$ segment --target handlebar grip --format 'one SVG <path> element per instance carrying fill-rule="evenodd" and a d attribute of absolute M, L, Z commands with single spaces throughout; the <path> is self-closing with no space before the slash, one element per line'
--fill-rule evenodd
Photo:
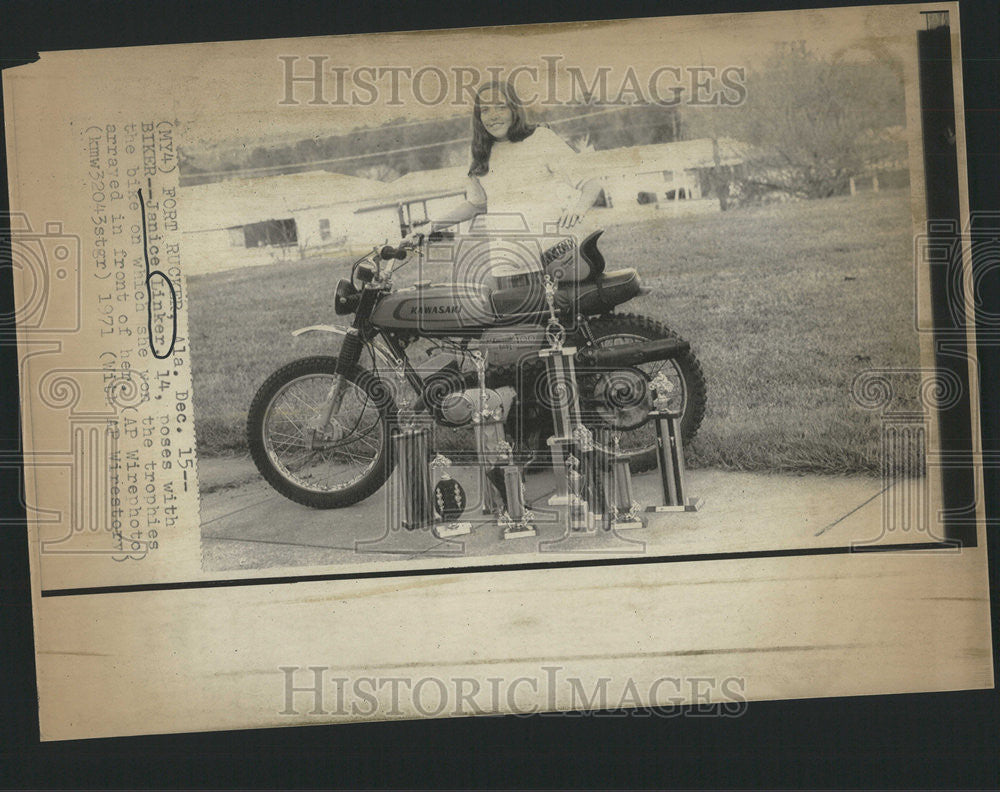
<path fill-rule="evenodd" d="M 382 260 L 388 260 L 392 259 L 403 260 L 407 258 L 407 249 L 402 246 L 395 248 L 386 244 L 380 251 L 379 255 Z"/>

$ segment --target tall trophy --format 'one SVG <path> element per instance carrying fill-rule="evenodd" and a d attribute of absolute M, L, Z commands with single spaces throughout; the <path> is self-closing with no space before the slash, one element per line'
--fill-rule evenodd
<path fill-rule="evenodd" d="M 590 463 L 592 496 L 589 504 L 597 526 L 606 531 L 642 527 L 643 523 L 637 512 L 642 508 L 633 499 L 630 467 L 627 458 L 620 450 L 620 432 L 608 426 L 599 426 L 593 430 L 593 455 Z"/>
<path fill-rule="evenodd" d="M 538 531 L 531 522 L 534 518 L 533 513 L 526 507 L 523 474 L 521 467 L 513 463 L 512 446 L 504 440 L 499 450 L 500 458 L 497 463 L 487 471 L 487 477 L 500 496 L 501 503 L 497 516 L 497 521 L 502 530 L 502 539 L 511 539 L 536 536 Z"/>
<path fill-rule="evenodd" d="M 580 422 L 580 410 L 574 362 L 576 348 L 564 346 L 565 330 L 558 319 L 555 310 L 555 283 L 550 275 L 546 275 L 544 284 L 545 294 L 550 316 L 546 331 L 549 347 L 538 352 L 546 367 L 550 404 L 553 419 L 554 433 L 547 441 L 551 454 L 553 468 L 556 472 L 556 492 L 548 501 L 549 506 L 568 505 L 571 501 L 569 470 L 567 463 L 567 449 L 573 442 L 573 430 Z"/>
<path fill-rule="evenodd" d="M 511 539 L 537 536 L 537 531 L 531 522 L 533 515 L 526 507 L 522 468 L 513 462 L 513 449 L 506 437 L 504 422 L 506 415 L 503 400 L 496 391 L 485 388 L 486 359 L 484 354 L 478 350 L 472 353 L 477 368 L 479 387 L 476 396 L 478 407 L 474 410 L 472 419 L 480 468 L 480 475 L 484 512 L 494 514 L 502 532 L 502 539 Z"/>
<path fill-rule="evenodd" d="M 392 524 L 409 531 L 433 527 L 434 515 L 429 466 L 429 445 L 430 429 L 427 425 L 418 426 L 406 400 L 402 400 L 400 407 L 400 425 L 391 432 L 390 440 L 396 464 L 392 476 L 391 488 Z"/>
<path fill-rule="evenodd" d="M 646 512 L 696 512 L 702 503 L 700 499 L 686 497 L 685 486 L 685 471 L 680 422 L 682 413 L 672 405 L 672 398 L 675 387 L 661 370 L 654 378 L 651 384 L 653 392 L 653 410 L 649 413 L 655 424 L 657 439 L 657 458 L 664 498 L 664 505 L 646 507 Z"/>
<path fill-rule="evenodd" d="M 609 499 L 611 503 L 612 518 L 611 527 L 615 530 L 626 530 L 643 527 L 644 523 L 640 515 L 641 507 L 639 503 L 634 500 L 630 466 L 628 460 L 621 451 L 620 444 L 620 433 L 614 432 L 611 441 L 611 459 L 612 471 L 610 481 L 610 488 Z"/>

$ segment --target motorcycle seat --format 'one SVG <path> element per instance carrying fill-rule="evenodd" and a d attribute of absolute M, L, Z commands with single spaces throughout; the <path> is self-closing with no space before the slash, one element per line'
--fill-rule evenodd
<path fill-rule="evenodd" d="M 556 309 L 559 313 L 592 315 L 606 312 L 642 293 L 639 276 L 636 270 L 630 268 L 605 272 L 581 282 L 558 282 L 554 300 Z M 495 313 L 499 316 L 521 316 L 527 314 L 534 315 L 547 312 L 543 286 L 537 282 L 518 286 L 493 290 L 490 295 Z"/>

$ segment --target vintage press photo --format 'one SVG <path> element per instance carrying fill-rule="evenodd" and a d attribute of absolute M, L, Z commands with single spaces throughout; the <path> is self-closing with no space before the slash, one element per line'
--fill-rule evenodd
<path fill-rule="evenodd" d="M 648 707 L 665 714 L 692 703 L 735 718 L 755 699 L 978 688 L 992 685 L 970 261 L 981 219 L 970 217 L 965 193 L 958 5 L 944 3 L 42 53 L 38 62 L 3 73 L 23 432 L 42 736 L 51 739 L 388 718 Z"/>

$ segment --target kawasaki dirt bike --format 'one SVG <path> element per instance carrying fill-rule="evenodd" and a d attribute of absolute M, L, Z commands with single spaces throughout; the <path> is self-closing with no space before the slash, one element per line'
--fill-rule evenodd
<path fill-rule="evenodd" d="M 521 462 L 544 463 L 547 437 L 553 433 L 546 369 L 536 353 L 550 344 L 553 327 L 560 329 L 565 347 L 573 347 L 581 416 L 615 425 L 634 473 L 656 466 L 656 435 L 647 417 L 651 404 L 648 383 L 661 370 L 673 386 L 673 408 L 681 412 L 682 439 L 689 442 L 698 430 L 705 410 L 706 388 L 701 367 L 686 341 L 657 321 L 637 315 L 613 313 L 616 307 L 645 292 L 634 269 L 607 271 L 597 244 L 600 230 L 583 241 L 574 253 L 587 269 L 582 280 L 547 282 L 547 297 L 540 279 L 523 276 L 508 279 L 500 286 L 419 283 L 409 288 L 393 288 L 393 275 L 414 253 L 413 247 L 377 247 L 352 265 L 350 278 L 339 280 L 333 298 L 337 315 L 354 315 L 352 326 L 318 325 L 295 330 L 294 335 L 321 332 L 340 336 L 339 355 L 301 358 L 275 371 L 256 392 L 248 416 L 248 444 L 257 469 L 278 492 L 295 502 L 317 508 L 340 508 L 360 502 L 380 488 L 393 468 L 390 433 L 398 421 L 401 401 L 408 415 L 422 416 L 440 426 L 453 426 L 442 407 L 450 396 L 476 387 L 480 373 L 469 363 L 479 353 L 487 356 L 486 388 L 513 388 L 515 408 L 508 414 L 505 429 Z"/>

